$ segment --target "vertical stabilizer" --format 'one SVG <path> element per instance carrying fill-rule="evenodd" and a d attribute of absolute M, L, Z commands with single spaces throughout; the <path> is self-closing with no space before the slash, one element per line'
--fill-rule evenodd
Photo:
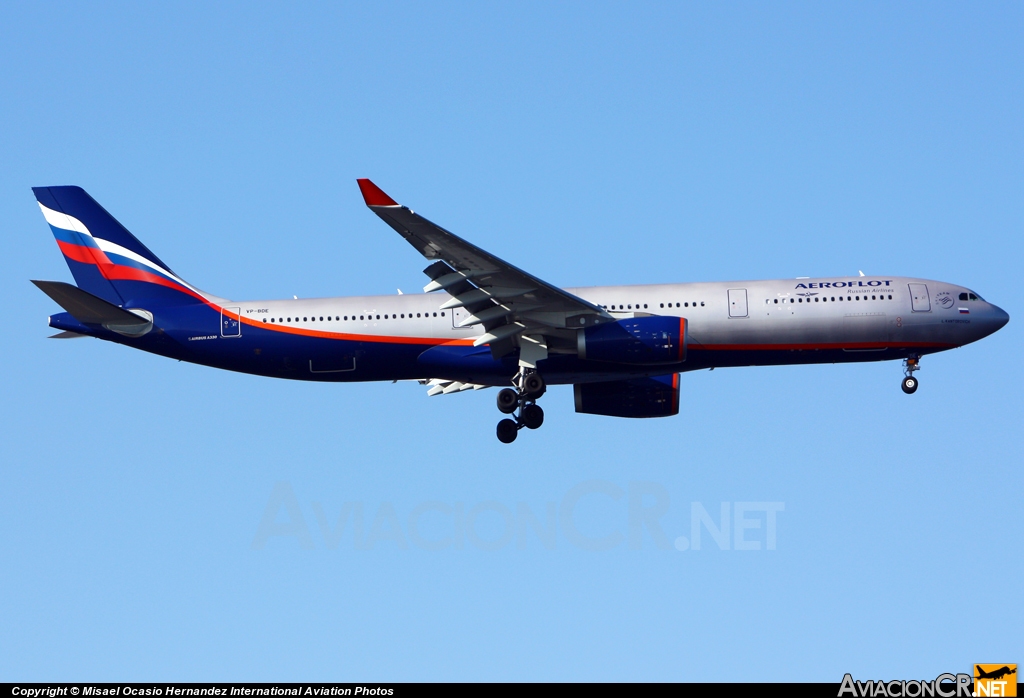
<path fill-rule="evenodd" d="M 203 302 L 214 299 L 181 279 L 163 262 L 80 187 L 72 186 L 32 188 L 42 212 L 52 231 L 79 288 L 116 305 L 135 304 L 177 304 Z"/>

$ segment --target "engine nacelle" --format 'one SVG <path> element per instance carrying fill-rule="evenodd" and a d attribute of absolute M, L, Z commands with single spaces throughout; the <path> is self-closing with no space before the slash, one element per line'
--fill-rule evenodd
<path fill-rule="evenodd" d="M 679 374 L 608 382 L 579 384 L 574 386 L 575 412 L 627 418 L 648 418 L 672 416 L 679 412 Z"/>
<path fill-rule="evenodd" d="M 596 361 L 635 364 L 670 364 L 684 361 L 686 348 L 686 319 L 678 317 L 649 316 L 626 319 L 594 326 L 579 331 L 577 337 L 578 358 Z"/>

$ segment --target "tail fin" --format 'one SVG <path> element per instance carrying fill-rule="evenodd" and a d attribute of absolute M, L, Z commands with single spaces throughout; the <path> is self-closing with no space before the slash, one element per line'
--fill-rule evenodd
<path fill-rule="evenodd" d="M 72 186 L 32 188 L 44 216 L 53 233 L 79 288 L 115 305 L 136 304 L 177 304 L 203 302 L 214 299 L 177 277 L 164 263 L 80 187 Z"/>

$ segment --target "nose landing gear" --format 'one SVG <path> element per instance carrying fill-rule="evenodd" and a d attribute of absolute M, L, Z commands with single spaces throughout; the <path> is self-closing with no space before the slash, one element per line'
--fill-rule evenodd
<path fill-rule="evenodd" d="M 904 393 L 909 394 L 913 394 L 917 389 L 919 384 L 918 380 L 914 378 L 913 373 L 920 369 L 919 360 L 920 357 L 912 356 L 903 361 L 905 375 L 901 386 Z"/>
<path fill-rule="evenodd" d="M 536 404 L 536 400 L 544 394 L 546 387 L 542 377 L 534 369 L 519 372 L 512 380 L 517 389 L 508 388 L 501 390 L 497 396 L 497 407 L 503 414 L 519 413 L 512 419 L 502 419 L 497 426 L 497 438 L 503 443 L 512 443 L 517 438 L 518 432 L 521 428 L 537 429 L 543 424 L 544 416 L 542 408 Z"/>

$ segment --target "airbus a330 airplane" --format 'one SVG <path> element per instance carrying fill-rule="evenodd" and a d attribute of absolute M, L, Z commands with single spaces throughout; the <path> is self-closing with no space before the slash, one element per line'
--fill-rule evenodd
<path fill-rule="evenodd" d="M 264 376 L 326 382 L 418 380 L 429 387 L 428 396 L 493 386 L 509 386 L 497 393 L 498 410 L 513 417 L 500 420 L 496 434 L 503 443 L 514 441 L 520 428 L 539 428 L 545 415 L 536 402 L 549 384 L 573 384 L 576 412 L 622 417 L 674 416 L 679 410 L 679 373 L 716 367 L 904 360 L 903 391 L 914 393 L 922 355 L 963 346 L 993 333 L 1008 322 L 1008 314 L 969 289 L 943 282 L 886 276 L 576 288 L 563 289 L 544 282 L 460 238 L 397 203 L 366 178 L 358 180 L 366 205 L 430 261 L 424 294 L 235 302 L 206 293 L 184 281 L 80 188 L 69 186 L 32 189 L 78 286 L 51 281 L 33 281 L 66 311 L 48 318 L 58 337 L 91 336 L 184 361 Z"/>

